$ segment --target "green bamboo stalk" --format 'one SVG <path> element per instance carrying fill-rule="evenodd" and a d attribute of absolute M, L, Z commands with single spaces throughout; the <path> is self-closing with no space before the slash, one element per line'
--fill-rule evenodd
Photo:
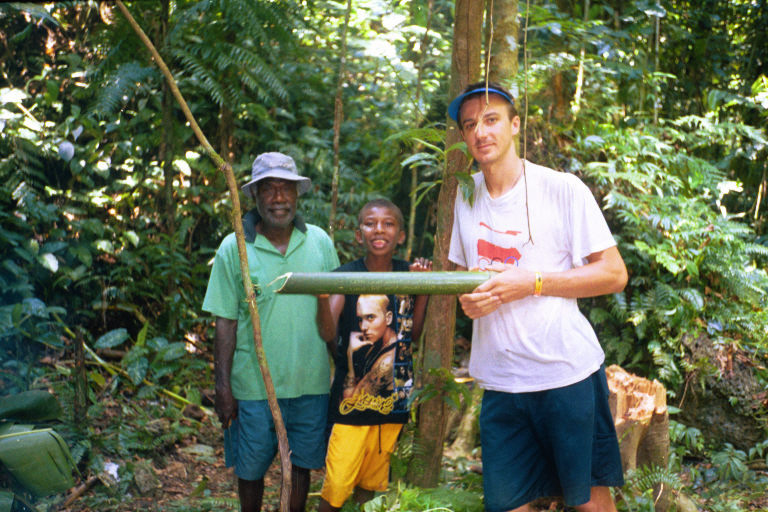
<path fill-rule="evenodd" d="M 294 294 L 376 294 L 427 295 L 450 295 L 470 292 L 491 277 L 491 272 L 479 272 L 459 271 L 453 272 L 442 271 L 438 272 L 338 272 L 316 273 L 287 273 L 274 280 L 280 283 L 277 293 Z"/>

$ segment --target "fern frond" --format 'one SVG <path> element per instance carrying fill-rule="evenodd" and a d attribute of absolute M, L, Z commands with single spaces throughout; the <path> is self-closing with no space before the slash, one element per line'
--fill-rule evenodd
<path fill-rule="evenodd" d="M 649 490 L 657 488 L 657 486 L 662 485 L 672 490 L 678 490 L 683 486 L 679 476 L 667 468 L 663 468 L 654 464 L 650 466 L 642 466 L 634 470 L 629 471 L 626 480 L 625 487 L 635 494 L 642 494 Z"/>
<path fill-rule="evenodd" d="M 95 104 L 93 108 L 99 117 L 105 118 L 114 114 L 122 108 L 127 98 L 131 97 L 138 88 L 140 83 L 155 73 L 153 68 L 143 66 L 136 61 L 132 61 L 122 65 L 118 68 L 102 82 Z"/>

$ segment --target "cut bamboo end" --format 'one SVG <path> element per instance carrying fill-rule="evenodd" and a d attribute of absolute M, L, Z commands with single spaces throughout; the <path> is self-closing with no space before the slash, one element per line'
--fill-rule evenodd
<path fill-rule="evenodd" d="M 288 273 L 279 277 L 274 281 L 283 280 L 283 284 L 277 289 L 277 293 L 290 294 L 348 294 L 352 295 L 369 294 L 428 295 L 446 295 L 468 293 L 491 277 L 491 272 L 447 271 L 437 272 L 360 272 Z"/>

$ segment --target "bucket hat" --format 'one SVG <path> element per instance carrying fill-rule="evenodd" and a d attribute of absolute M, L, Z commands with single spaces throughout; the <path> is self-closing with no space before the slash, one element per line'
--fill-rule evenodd
<path fill-rule="evenodd" d="M 311 181 L 309 178 L 299 175 L 295 162 L 291 157 L 277 152 L 269 152 L 258 155 L 253 162 L 251 176 L 251 180 L 241 187 L 241 188 L 247 196 L 253 197 L 252 185 L 266 178 L 274 178 L 287 180 L 296 182 L 297 186 L 297 193 L 300 195 L 308 191 L 311 186 Z"/>

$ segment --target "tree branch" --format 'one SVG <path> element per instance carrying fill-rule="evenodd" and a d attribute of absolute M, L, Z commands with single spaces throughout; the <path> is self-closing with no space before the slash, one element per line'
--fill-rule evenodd
<path fill-rule="evenodd" d="M 260 323 L 253 286 L 251 282 L 244 235 L 238 189 L 232 168 L 213 148 L 201 130 L 179 89 L 169 69 L 150 40 L 132 16 L 121 0 L 115 0 L 117 5 L 136 33 L 150 52 L 153 58 L 165 77 L 173 95 L 183 112 L 198 140 L 220 171 L 224 173 L 232 201 L 231 217 L 236 236 L 242 279 L 253 327 L 254 345 L 257 358 L 264 382 L 269 406 L 272 414 L 277 435 L 282 468 L 281 511 L 288 512 L 290 503 L 291 485 L 291 473 L 290 452 L 285 428 L 280 411 L 262 343 Z"/>

